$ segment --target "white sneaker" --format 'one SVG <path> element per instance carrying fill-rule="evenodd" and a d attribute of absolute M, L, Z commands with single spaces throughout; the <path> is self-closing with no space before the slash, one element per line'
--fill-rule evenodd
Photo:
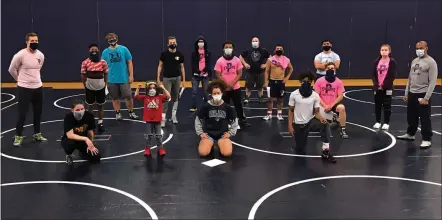
<path fill-rule="evenodd" d="M 382 129 L 383 130 L 388 130 L 389 129 L 389 125 L 387 124 L 383 124 Z"/>
<path fill-rule="evenodd" d="M 429 141 L 422 141 L 421 146 L 420 144 L 420 148 L 427 148 L 431 147 L 431 142 Z"/>
<path fill-rule="evenodd" d="M 263 117 L 263 120 L 269 121 L 268 120 L 272 119 L 272 115 L 265 115 L 267 116 Z"/>
<path fill-rule="evenodd" d="M 176 115 L 172 115 L 172 121 L 174 124 L 178 124 L 178 121 Z"/>
<path fill-rule="evenodd" d="M 408 134 L 403 134 L 405 135 L 397 136 L 398 139 L 409 140 L 415 140 L 415 137 Z"/>
<path fill-rule="evenodd" d="M 381 128 L 381 124 L 380 123 L 376 123 L 373 127 L 375 129 L 380 129 Z"/>
<path fill-rule="evenodd" d="M 283 121 L 285 119 L 281 116 L 283 115 L 278 114 L 277 117 L 277 118 L 279 121 Z"/>
<path fill-rule="evenodd" d="M 123 117 L 121 113 L 122 112 L 116 114 L 116 120 L 122 120 Z"/>

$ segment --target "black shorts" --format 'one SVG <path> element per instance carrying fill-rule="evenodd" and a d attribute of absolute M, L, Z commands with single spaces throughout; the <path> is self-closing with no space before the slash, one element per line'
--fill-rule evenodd
<path fill-rule="evenodd" d="M 271 80 L 270 78 L 269 82 L 270 92 L 270 97 L 273 98 L 280 98 L 284 97 L 285 89 L 285 83 L 283 83 L 283 80 Z"/>
<path fill-rule="evenodd" d="M 340 102 L 336 104 L 331 108 L 331 111 L 337 114 L 339 113 L 336 111 L 337 106 L 343 103 Z"/>
<path fill-rule="evenodd" d="M 246 88 L 250 90 L 251 90 L 256 86 L 257 89 L 262 89 L 264 84 L 264 75 L 263 71 L 254 71 L 248 70 L 246 74 Z"/>
<path fill-rule="evenodd" d="M 101 105 L 105 104 L 106 100 L 105 88 L 104 88 L 100 90 L 90 90 L 86 88 L 86 104 L 89 105 L 96 104 Z"/>

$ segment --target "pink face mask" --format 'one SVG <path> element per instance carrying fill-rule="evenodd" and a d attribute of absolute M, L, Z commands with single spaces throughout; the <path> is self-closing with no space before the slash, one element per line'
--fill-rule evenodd
<path fill-rule="evenodd" d="M 380 52 L 382 56 L 388 56 L 389 54 L 389 52 L 387 51 L 382 51 Z"/>

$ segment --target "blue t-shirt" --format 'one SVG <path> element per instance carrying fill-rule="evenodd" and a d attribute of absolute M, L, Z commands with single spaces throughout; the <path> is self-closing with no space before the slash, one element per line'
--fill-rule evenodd
<path fill-rule="evenodd" d="M 102 58 L 107 62 L 109 71 L 108 74 L 108 83 L 129 83 L 129 75 L 127 63 L 128 61 L 132 60 L 132 56 L 130 52 L 126 46 L 118 45 L 115 49 L 107 48 L 102 52 Z"/>

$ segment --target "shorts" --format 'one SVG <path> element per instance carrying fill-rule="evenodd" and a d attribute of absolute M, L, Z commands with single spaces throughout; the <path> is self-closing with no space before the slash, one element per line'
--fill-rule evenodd
<path fill-rule="evenodd" d="M 104 88 L 100 90 L 91 90 L 86 88 L 86 99 L 85 101 L 87 105 L 91 105 L 96 104 L 101 105 L 105 104 L 106 100 L 105 88 Z"/>
<path fill-rule="evenodd" d="M 131 88 L 129 83 L 108 83 L 107 88 L 109 92 L 109 94 L 112 99 L 113 100 L 117 100 L 121 98 L 127 99 L 131 99 L 132 97 L 132 93 Z"/>
<path fill-rule="evenodd" d="M 343 103 L 340 102 L 336 104 L 331 108 L 331 111 L 337 114 L 339 114 L 336 110 L 337 106 Z"/>
<path fill-rule="evenodd" d="M 208 133 L 209 139 L 213 142 L 215 143 L 216 142 L 220 139 L 221 139 L 224 134 L 225 133 L 217 134 L 212 134 Z"/>
<path fill-rule="evenodd" d="M 264 84 L 264 73 L 261 71 L 249 71 L 251 70 L 247 71 L 246 80 L 246 88 L 250 90 L 254 88 L 256 84 L 256 87 L 258 89 L 262 89 Z"/>
<path fill-rule="evenodd" d="M 269 80 L 270 93 L 270 97 L 273 98 L 280 98 L 284 97 L 285 89 L 285 83 L 283 83 L 283 80 Z"/>

